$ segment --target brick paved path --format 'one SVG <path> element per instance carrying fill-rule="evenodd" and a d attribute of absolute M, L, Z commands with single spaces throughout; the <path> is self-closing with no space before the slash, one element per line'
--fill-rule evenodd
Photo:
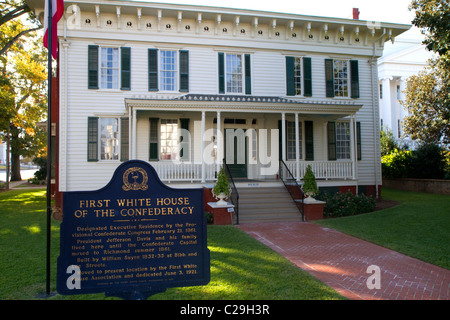
<path fill-rule="evenodd" d="M 257 223 L 241 224 L 239 228 L 284 256 L 300 268 L 308 272 L 349 299 L 366 300 L 450 300 L 450 271 L 421 261 L 325 227 L 303 222 L 281 222 L 279 223 Z M 372 265 L 379 266 L 380 282 L 380 289 L 375 288 L 369 289 L 367 284 L 372 285 L 376 284 L 374 277 L 376 273 L 372 270 L 368 273 L 368 267 Z"/>

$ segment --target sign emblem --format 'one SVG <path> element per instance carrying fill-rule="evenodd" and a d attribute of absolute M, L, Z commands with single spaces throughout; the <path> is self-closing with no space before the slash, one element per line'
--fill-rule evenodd
<path fill-rule="evenodd" d="M 123 180 L 124 184 L 122 187 L 124 191 L 135 190 L 142 190 L 144 191 L 148 189 L 148 185 L 147 184 L 148 180 L 148 176 L 145 170 L 139 167 L 133 167 L 128 169 L 127 169 L 123 175 Z"/>

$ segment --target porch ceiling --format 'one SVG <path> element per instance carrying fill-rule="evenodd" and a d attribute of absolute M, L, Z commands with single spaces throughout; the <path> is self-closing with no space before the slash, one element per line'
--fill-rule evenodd
<path fill-rule="evenodd" d="M 254 112 L 275 113 L 286 112 L 311 114 L 327 116 L 355 114 L 363 105 L 355 103 L 350 100 L 310 100 L 304 99 L 300 100 L 281 97 L 265 96 L 224 95 L 223 95 L 191 94 L 180 96 L 167 96 L 163 95 L 141 96 L 137 96 L 125 99 L 126 108 L 132 108 L 153 110 L 182 111 L 211 111 Z"/>

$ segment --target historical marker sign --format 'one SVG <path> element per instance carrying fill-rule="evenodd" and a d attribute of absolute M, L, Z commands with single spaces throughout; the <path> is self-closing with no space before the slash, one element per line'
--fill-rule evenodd
<path fill-rule="evenodd" d="M 203 206 L 203 189 L 175 189 L 162 184 L 152 166 L 143 161 L 133 160 L 124 163 L 117 168 L 109 184 L 97 191 L 65 192 L 63 196 L 63 221 L 61 225 L 61 236 L 60 255 L 58 259 L 57 286 L 59 294 L 78 294 L 103 292 L 109 296 L 117 296 L 129 299 L 144 299 L 153 294 L 164 291 L 170 287 L 178 287 L 204 285 L 210 281 L 210 256 L 207 248 L 206 223 Z"/>

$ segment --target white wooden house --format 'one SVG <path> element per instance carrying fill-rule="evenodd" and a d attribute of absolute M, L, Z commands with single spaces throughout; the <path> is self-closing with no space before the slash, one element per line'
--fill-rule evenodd
<path fill-rule="evenodd" d="M 377 59 L 381 56 L 385 42 L 409 29 L 409 25 L 367 22 L 356 19 L 330 18 L 247 10 L 131 1 L 65 1 L 65 15 L 58 25 L 59 47 L 58 71 L 59 95 L 57 182 L 58 191 L 95 190 L 106 184 L 121 161 L 135 159 L 148 161 L 155 167 L 161 179 L 175 187 L 181 183 L 195 186 L 212 184 L 224 158 L 230 166 L 233 176 L 251 182 L 247 186 L 262 186 L 264 181 L 277 182 L 279 157 L 283 160 L 300 183 L 307 165 L 311 165 L 321 189 L 338 190 L 345 188 L 378 196 L 381 183 Z M 43 11 L 43 1 L 28 0 L 39 16 Z"/>

